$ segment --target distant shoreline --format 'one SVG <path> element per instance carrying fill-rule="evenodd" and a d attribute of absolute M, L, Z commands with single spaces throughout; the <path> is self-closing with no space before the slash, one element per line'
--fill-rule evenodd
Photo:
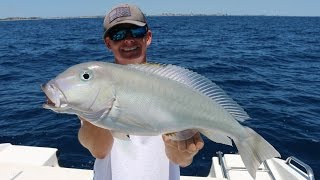
<path fill-rule="evenodd" d="M 4 18 L 0 18 L 0 21 L 14 21 L 31 20 L 37 20 L 54 19 L 69 19 L 86 18 L 102 18 L 105 16 L 80 16 L 76 17 L 46 17 L 48 18 L 44 17 L 12 17 Z"/>
<path fill-rule="evenodd" d="M 154 17 L 161 16 L 166 16 L 170 17 L 175 16 L 258 16 L 275 17 L 320 17 L 318 16 L 294 16 L 276 15 L 230 15 L 221 13 L 213 14 L 192 14 L 194 13 L 187 14 L 177 13 L 179 14 L 171 13 L 161 13 L 163 14 L 153 15 L 146 15 L 151 17 L 154 16 Z M 36 20 L 55 19 L 68 19 L 87 18 L 104 18 L 103 14 L 98 16 L 82 16 L 64 17 L 14 17 L 0 18 L 0 21 L 14 21 L 31 20 Z"/>
<path fill-rule="evenodd" d="M 0 21 L 7 21 L 24 20 L 35 20 L 52 19 L 68 19 L 85 18 L 104 18 L 104 16 L 100 15 L 98 16 L 83 16 L 65 17 L 16 17 L 0 18 Z M 229 16 L 226 14 L 219 13 L 217 14 L 192 14 L 194 13 L 189 14 L 185 14 L 177 13 L 179 14 L 171 13 L 161 13 L 163 14 L 155 15 L 146 15 L 149 16 Z"/>

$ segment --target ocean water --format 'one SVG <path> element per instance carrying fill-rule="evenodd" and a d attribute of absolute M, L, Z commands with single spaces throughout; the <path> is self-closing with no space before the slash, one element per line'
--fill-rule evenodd
<path fill-rule="evenodd" d="M 320 178 L 320 65 L 320 17 L 295 17 L 231 16 L 220 17 L 216 16 L 204 16 L 200 17 L 148 17 L 149 23 L 153 33 L 153 42 L 148 51 L 148 61 L 179 65 L 193 70 L 209 78 L 222 88 L 249 113 L 252 119 L 243 123 L 254 129 L 275 147 L 281 154 L 284 159 L 290 156 L 295 156 L 312 167 L 317 179 Z M 91 19 L 64 19 L 13 21 L 0 21 L 0 143 L 8 142 L 14 144 L 55 147 L 59 149 L 59 162 L 61 166 L 92 169 L 94 161 L 89 152 L 78 143 L 77 134 L 80 125 L 78 119 L 74 116 L 58 114 L 41 108 L 46 99 L 40 88 L 41 84 L 46 82 L 68 67 L 78 63 L 94 60 L 112 62 L 113 55 L 106 49 L 102 39 L 102 25 L 103 19 L 99 18 Z M 228 153 L 236 153 L 237 149 L 214 143 L 205 138 L 205 147 L 195 158 L 193 164 L 186 168 L 181 169 L 182 175 L 190 175 L 207 176 L 211 164 L 211 158 L 218 150 Z"/>

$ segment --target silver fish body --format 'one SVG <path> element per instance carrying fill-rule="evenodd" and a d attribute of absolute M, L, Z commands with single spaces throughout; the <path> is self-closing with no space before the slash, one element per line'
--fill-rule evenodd
<path fill-rule="evenodd" d="M 121 65 L 103 62 L 89 62 L 76 65 L 68 69 L 41 87 L 50 101 L 44 107 L 60 113 L 75 114 L 86 119 L 97 126 L 111 130 L 115 137 L 126 137 L 126 135 L 144 135 L 177 134 L 178 139 L 184 139 L 190 136 L 189 132 L 199 131 L 210 139 L 216 142 L 231 145 L 233 140 L 250 174 L 254 177 L 257 169 L 264 160 L 281 156 L 267 141 L 250 128 L 242 126 L 239 122 L 249 119 L 247 113 L 221 89 L 215 84 L 203 76 L 178 66 L 170 65 L 141 64 L 133 65 Z"/>

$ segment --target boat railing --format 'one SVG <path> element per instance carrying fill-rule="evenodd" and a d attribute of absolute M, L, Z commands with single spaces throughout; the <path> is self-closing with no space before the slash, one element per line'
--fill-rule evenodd
<path fill-rule="evenodd" d="M 223 157 L 223 153 L 221 151 L 217 151 L 219 152 L 216 152 L 218 157 L 219 163 L 222 171 L 223 177 L 229 180 L 230 180 L 229 174 L 227 168 L 226 169 L 226 164 L 224 159 Z"/>
<path fill-rule="evenodd" d="M 287 158 L 285 163 L 291 167 L 293 166 L 297 168 L 299 168 L 291 163 L 292 161 L 296 163 L 305 169 L 306 173 L 308 177 L 308 180 L 315 180 L 313 171 L 311 167 L 303 162 L 297 158 L 293 156 L 291 156 Z"/>

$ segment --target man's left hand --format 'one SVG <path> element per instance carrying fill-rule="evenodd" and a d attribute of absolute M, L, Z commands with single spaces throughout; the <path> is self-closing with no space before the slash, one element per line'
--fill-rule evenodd
<path fill-rule="evenodd" d="M 181 167 L 185 167 L 191 164 L 193 160 L 193 157 L 203 148 L 204 144 L 204 143 L 199 132 L 197 132 L 194 136 L 189 139 L 180 141 L 171 140 L 169 136 L 165 135 L 162 135 L 163 140 L 165 145 L 165 149 L 167 157 L 173 162 L 180 165 Z"/>

